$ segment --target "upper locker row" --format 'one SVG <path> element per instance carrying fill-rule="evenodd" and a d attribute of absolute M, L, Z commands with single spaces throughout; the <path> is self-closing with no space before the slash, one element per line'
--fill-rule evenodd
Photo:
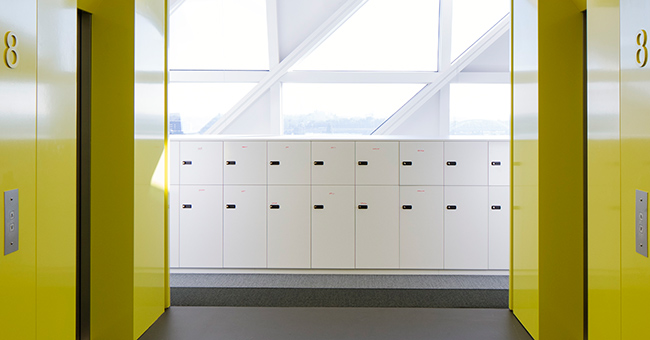
<path fill-rule="evenodd" d="M 508 142 L 486 142 L 464 141 L 442 142 L 404 142 L 390 141 L 386 142 L 294 141 L 289 142 L 275 141 L 228 141 L 224 142 L 203 141 L 199 142 L 170 142 L 170 183 L 184 185 L 209 185 L 214 184 L 237 185 L 428 185 L 509 185 L 509 151 Z"/>

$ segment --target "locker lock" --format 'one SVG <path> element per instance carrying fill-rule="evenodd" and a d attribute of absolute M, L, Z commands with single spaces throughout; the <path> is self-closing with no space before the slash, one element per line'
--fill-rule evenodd
<path fill-rule="evenodd" d="M 226 207 L 226 209 L 235 209 L 236 207 L 236 205 L 234 204 L 227 204 Z"/>
<path fill-rule="evenodd" d="M 448 166 L 456 166 L 457 164 L 457 162 L 455 161 L 447 161 L 446 164 Z"/>
<path fill-rule="evenodd" d="M 324 165 L 324 161 L 314 161 L 314 165 L 319 166 L 320 166 Z"/>
<path fill-rule="evenodd" d="M 499 161 L 492 161 L 491 164 L 493 166 L 501 166 L 501 162 Z"/>
<path fill-rule="evenodd" d="M 192 209 L 192 204 L 182 204 L 182 208 L 185 209 Z"/>
<path fill-rule="evenodd" d="M 406 210 L 410 210 L 412 209 L 412 205 L 402 205 L 402 209 Z"/>
<path fill-rule="evenodd" d="M 280 205 L 270 205 L 270 209 L 280 209 Z"/>
<path fill-rule="evenodd" d="M 358 161 L 358 165 L 362 166 L 366 166 L 368 165 L 368 161 Z"/>
<path fill-rule="evenodd" d="M 403 161 L 402 164 L 404 166 L 412 166 L 412 161 Z"/>
<path fill-rule="evenodd" d="M 368 209 L 368 205 L 358 205 L 358 209 Z"/>
<path fill-rule="evenodd" d="M 280 161 L 270 161 L 270 165 L 274 166 L 279 165 L 280 165 Z"/>
<path fill-rule="evenodd" d="M 314 209 L 324 209 L 324 205 L 314 205 Z"/>
<path fill-rule="evenodd" d="M 447 205 L 447 210 L 456 210 L 457 208 L 457 206 L 455 205 Z"/>
<path fill-rule="evenodd" d="M 492 205 L 491 208 L 493 210 L 501 210 L 501 206 L 499 205 Z"/>
<path fill-rule="evenodd" d="M 226 165 L 236 165 L 236 161 L 226 161 Z"/>
<path fill-rule="evenodd" d="M 182 165 L 192 165 L 192 161 L 182 161 Z"/>

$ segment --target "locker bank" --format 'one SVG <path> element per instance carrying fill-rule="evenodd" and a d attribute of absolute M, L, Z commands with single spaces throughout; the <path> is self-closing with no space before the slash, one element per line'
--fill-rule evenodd
<path fill-rule="evenodd" d="M 648 72 L 646 40 L 649 22 L 646 2 L 629 0 L 512 0 L 510 15 L 457 57 L 443 56 L 437 63 L 458 66 L 431 70 L 457 82 L 489 78 L 491 72 L 471 72 L 471 53 L 481 54 L 501 36 L 509 37 L 512 120 L 509 139 L 443 139 L 421 132 L 433 122 L 418 109 L 449 105 L 443 100 L 423 101 L 419 108 L 395 106 L 398 117 L 424 122 L 400 128 L 398 120 L 379 126 L 376 138 L 288 138 L 266 130 L 280 114 L 252 120 L 241 107 L 224 116 L 231 135 L 216 133 L 207 138 L 169 136 L 172 114 L 167 105 L 170 84 L 183 82 L 187 74 L 170 72 L 168 53 L 171 11 L 182 7 L 179 1 L 0 0 L 0 30 L 3 40 L 0 73 L 0 190 L 3 194 L 4 252 L 0 259 L 1 339 L 139 339 L 170 306 L 169 272 L 174 270 L 263 272 L 336 270 L 360 273 L 364 271 L 499 272 L 509 273 L 509 315 L 517 319 L 533 339 L 645 339 L 649 300 L 650 261 L 639 249 L 647 245 L 643 203 L 636 195 L 650 190 L 647 149 L 650 143 L 647 95 Z M 276 66 L 287 67 L 280 60 L 296 60 L 314 50 L 304 41 L 321 42 L 366 3 L 360 0 L 320 2 L 316 11 L 306 1 L 274 0 L 280 16 L 316 19 L 290 23 L 278 32 L 308 32 L 277 48 Z M 264 71 L 238 74 L 250 83 L 266 79 L 299 83 L 308 81 L 301 72 L 271 79 Z M 251 107 L 277 101 L 277 86 L 241 101 Z M 438 84 L 438 77 L 414 72 L 403 83 Z M 436 2 L 436 13 L 449 13 L 454 1 Z M 364 83 L 363 74 L 342 74 L 348 82 Z M 423 86 L 414 91 L 420 97 L 440 88 Z M 221 69 L 216 74 L 224 84 L 230 75 Z M 330 84 L 341 80 L 322 74 Z M 478 11 L 485 2 L 469 4 Z"/>

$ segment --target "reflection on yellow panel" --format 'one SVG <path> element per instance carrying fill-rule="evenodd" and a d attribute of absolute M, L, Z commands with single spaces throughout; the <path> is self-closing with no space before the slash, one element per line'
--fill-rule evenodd
<path fill-rule="evenodd" d="M 74 339 L 76 329 L 76 151 L 76 26 L 77 16 L 76 1 L 71 0 L 38 1 L 38 101 L 37 124 L 37 230 L 36 241 L 37 277 L 36 306 L 37 317 L 36 330 L 38 339 Z"/>
<path fill-rule="evenodd" d="M 588 31 L 588 152 L 588 219 L 589 223 L 588 236 L 588 312 L 589 338 L 595 340 L 616 340 L 621 338 L 620 221 L 620 174 L 619 92 L 619 0 L 589 0 L 587 27 Z"/>
<path fill-rule="evenodd" d="M 15 50 L 19 57 L 18 62 L 8 54 L 9 61 L 5 62 L 5 53 L 0 53 L 0 202 L 4 202 L 3 192 L 19 188 L 19 250 L 4 256 L 4 250 L 0 252 L 0 320 L 2 338 L 13 339 L 35 339 L 36 334 L 36 299 L 35 260 L 36 214 L 35 210 L 36 190 L 35 182 L 36 138 L 36 0 L 15 1 L 11 0 L 0 0 L 0 35 L 4 51 L 7 33 L 11 30 L 18 41 Z M 4 232 L 0 232 L 0 247 L 4 248 Z M 0 221 L 4 221 L 4 209 L 0 209 Z"/>

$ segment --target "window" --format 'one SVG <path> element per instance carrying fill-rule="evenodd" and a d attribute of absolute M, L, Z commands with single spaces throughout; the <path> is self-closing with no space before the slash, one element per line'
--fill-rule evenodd
<path fill-rule="evenodd" d="M 399 71 L 437 71 L 439 2 L 430 0 L 370 0 L 349 19 L 313 52 L 294 68 L 294 70 Z"/>
<path fill-rule="evenodd" d="M 266 5 L 266 0 L 187 0 L 170 16 L 170 34 L 169 67 L 173 69 L 224 70 L 269 70 L 268 35 Z"/>
<path fill-rule="evenodd" d="M 169 88 L 168 108 L 169 114 L 170 134 L 190 134 L 203 133 L 209 126 L 213 124 L 256 85 L 253 83 L 170 83 Z"/>
<path fill-rule="evenodd" d="M 453 0 L 452 19 L 452 34 L 451 59 L 455 60 L 501 19 L 510 12 L 510 0 Z"/>
<path fill-rule="evenodd" d="M 284 84 L 283 85 L 283 101 L 284 135 L 330 134 L 351 134 L 368 135 L 401 107 L 407 101 L 423 88 L 424 84 Z"/>
<path fill-rule="evenodd" d="M 473 135 L 490 135 L 507 136 L 510 132 L 510 118 L 511 114 L 510 97 L 510 84 L 450 84 L 450 135 L 462 135 L 466 136 Z"/>

